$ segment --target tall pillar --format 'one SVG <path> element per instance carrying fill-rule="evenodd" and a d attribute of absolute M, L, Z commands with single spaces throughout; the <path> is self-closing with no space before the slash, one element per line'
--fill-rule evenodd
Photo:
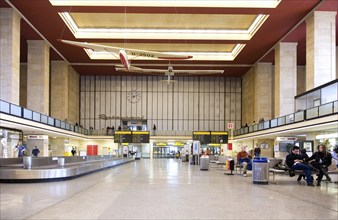
<path fill-rule="evenodd" d="M 331 81 L 336 78 L 336 17 L 336 12 L 332 11 L 315 11 L 313 15 L 309 17 L 306 21 L 306 89 L 307 91 Z"/>
<path fill-rule="evenodd" d="M 0 8 L 0 99 L 19 105 L 19 96 L 20 64 L 20 21 L 21 17 L 16 11 L 11 8 Z"/>
<path fill-rule="evenodd" d="M 51 85 L 51 116 L 58 119 L 63 120 L 67 119 L 68 120 L 68 81 L 69 65 L 64 61 L 51 61 L 51 81 L 53 82 Z"/>
<path fill-rule="evenodd" d="M 21 65 L 20 63 L 20 106 L 27 108 L 27 65 L 26 63 L 22 63 Z"/>
<path fill-rule="evenodd" d="M 44 114 L 49 115 L 49 46 L 42 40 L 28 40 L 27 75 L 27 108 Z"/>
<path fill-rule="evenodd" d="M 306 67 L 304 66 L 297 66 L 297 95 L 304 93 L 306 90 Z"/>
<path fill-rule="evenodd" d="M 255 122 L 254 115 L 254 68 L 251 68 L 242 78 L 242 125 L 243 127 L 246 123 L 248 124 L 252 124 L 254 120 Z"/>
<path fill-rule="evenodd" d="M 271 108 L 273 107 L 272 102 L 273 86 L 272 88 L 273 70 L 272 63 L 259 63 L 254 66 L 254 120 L 258 122 L 260 118 L 268 119 L 268 120 L 272 118 L 273 109 Z"/>
<path fill-rule="evenodd" d="M 297 43 L 291 43 L 281 42 L 275 49 L 275 69 L 274 92 L 274 117 L 277 117 L 289 114 L 295 111 L 294 98 L 296 94 L 297 88 L 296 82 L 297 72 Z"/>
<path fill-rule="evenodd" d="M 67 121 L 72 123 L 79 122 L 79 98 L 80 94 L 79 89 L 79 83 L 80 77 L 78 73 L 68 64 L 64 61 L 51 61 L 51 81 L 53 82 L 51 85 L 51 116 L 59 119 L 63 120 L 67 119 Z"/>

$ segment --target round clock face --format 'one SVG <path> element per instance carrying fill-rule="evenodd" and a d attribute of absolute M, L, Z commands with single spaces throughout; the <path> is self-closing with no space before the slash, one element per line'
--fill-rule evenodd
<path fill-rule="evenodd" d="M 136 103 L 140 101 L 141 97 L 141 92 L 136 90 L 132 90 L 130 91 L 129 91 L 127 95 L 128 97 L 128 101 L 132 103 Z"/>

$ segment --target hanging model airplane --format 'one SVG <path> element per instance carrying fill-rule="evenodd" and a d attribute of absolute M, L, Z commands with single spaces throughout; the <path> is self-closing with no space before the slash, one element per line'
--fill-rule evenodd
<path fill-rule="evenodd" d="M 123 48 L 104 45 L 84 42 L 79 42 L 60 39 L 61 42 L 75 46 L 90 49 L 94 51 L 103 51 L 111 53 L 119 59 L 120 59 L 122 63 L 124 68 L 129 71 L 131 66 L 130 61 L 128 58 L 128 55 L 135 57 L 139 57 L 154 58 L 168 60 L 182 60 L 194 58 L 192 56 L 167 53 L 163 53 L 159 52 L 142 50 L 132 49 Z"/>
<path fill-rule="evenodd" d="M 129 70 L 128 70 L 122 66 L 117 65 L 115 69 L 117 70 L 115 71 L 126 72 L 150 74 L 163 74 L 168 77 L 167 80 L 161 80 L 161 82 L 165 82 L 168 84 L 176 82 L 176 81 L 171 79 L 175 74 L 176 73 L 179 75 L 189 76 L 196 75 L 206 75 L 211 74 L 209 75 L 219 74 L 223 74 L 225 70 L 176 70 L 174 71 L 172 66 L 170 64 L 167 70 L 163 69 L 143 69 L 138 67 L 132 66 L 130 66 Z"/>

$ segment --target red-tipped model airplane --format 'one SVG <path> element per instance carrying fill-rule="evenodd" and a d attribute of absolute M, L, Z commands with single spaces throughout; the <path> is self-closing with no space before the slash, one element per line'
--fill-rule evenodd
<path fill-rule="evenodd" d="M 192 57 L 193 56 L 184 55 L 180 55 L 172 53 L 164 53 L 152 51 L 141 50 L 116 47 L 109 46 L 105 45 L 89 43 L 85 42 L 78 42 L 74 41 L 64 40 L 59 40 L 64 43 L 85 48 L 90 49 L 94 51 L 103 51 L 111 53 L 118 57 L 121 61 L 123 65 L 124 68 L 128 71 L 129 71 L 131 66 L 130 64 L 130 60 L 128 59 L 128 55 L 135 57 L 139 57 L 154 58 L 168 60 L 178 60 L 191 59 Z"/>

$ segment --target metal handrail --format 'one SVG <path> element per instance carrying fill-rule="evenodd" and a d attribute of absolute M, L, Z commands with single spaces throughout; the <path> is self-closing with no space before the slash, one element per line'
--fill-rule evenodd
<path fill-rule="evenodd" d="M 65 121 L 62 121 L 41 113 L 28 109 L 22 107 L 8 102 L 3 100 L 0 100 L 0 113 L 3 113 L 29 120 L 37 122 L 57 128 L 81 134 L 89 134 L 88 129 L 82 128 L 73 124 L 69 123 Z"/>
<path fill-rule="evenodd" d="M 235 130 L 234 133 L 235 136 L 246 134 L 268 129 L 282 126 L 296 123 L 301 122 L 308 120 L 314 119 L 325 116 L 338 113 L 338 100 L 336 100 L 331 102 L 304 110 L 298 111 L 294 113 L 286 115 L 280 117 L 265 121 L 262 123 L 255 124 L 248 127 L 243 128 Z M 322 115 L 320 115 L 320 108 L 323 108 L 324 106 L 328 106 L 331 105 L 331 112 L 326 113 Z M 313 110 L 317 111 L 317 115 L 314 117 L 308 115 L 307 112 Z"/>

